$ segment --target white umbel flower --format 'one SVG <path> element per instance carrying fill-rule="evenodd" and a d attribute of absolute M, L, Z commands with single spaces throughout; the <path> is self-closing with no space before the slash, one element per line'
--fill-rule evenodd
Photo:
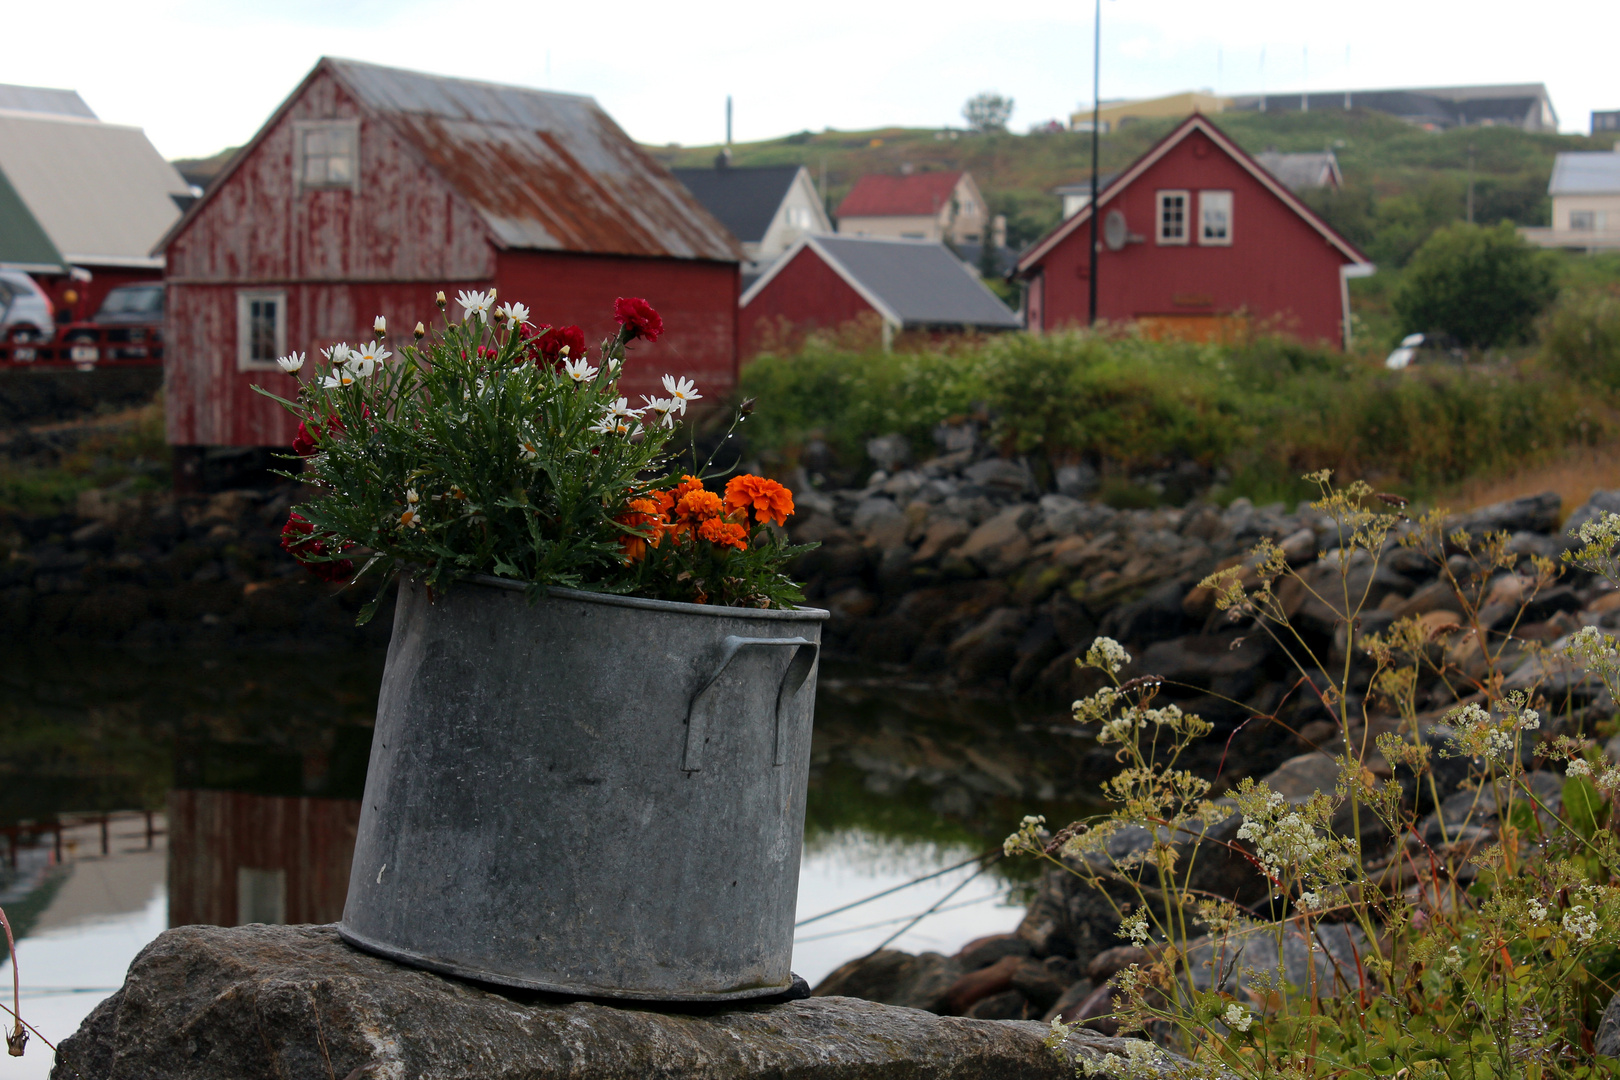
<path fill-rule="evenodd" d="M 293 352 L 286 356 L 278 357 L 276 362 L 282 371 L 289 374 L 296 374 L 302 367 L 305 361 L 305 354 L 300 352 Z"/>
<path fill-rule="evenodd" d="M 1253 1018 L 1247 1008 L 1236 1002 L 1229 1004 L 1223 1016 L 1223 1020 L 1227 1027 L 1238 1032 L 1247 1032 L 1253 1024 Z"/>

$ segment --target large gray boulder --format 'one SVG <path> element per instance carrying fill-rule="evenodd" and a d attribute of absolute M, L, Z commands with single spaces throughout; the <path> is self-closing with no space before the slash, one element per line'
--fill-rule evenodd
<path fill-rule="evenodd" d="M 933 1080 L 1070 1080 L 1074 1055 L 1125 1054 L 1129 1041 L 1076 1032 L 1065 1044 L 1066 1062 L 1044 1047 L 1047 1028 L 1039 1023 L 940 1017 L 920 1011 L 835 996 L 777 1004 L 658 1011 L 650 1007 L 506 995 L 367 955 L 344 945 L 331 926 L 252 926 L 229 929 L 194 926 L 167 931 L 136 958 L 121 989 L 95 1009 L 77 1033 L 62 1043 L 52 1079 L 87 1080 L 406 1080 L 470 1076 L 485 1080 L 654 1080 L 777 1077 L 799 1080 Z"/>

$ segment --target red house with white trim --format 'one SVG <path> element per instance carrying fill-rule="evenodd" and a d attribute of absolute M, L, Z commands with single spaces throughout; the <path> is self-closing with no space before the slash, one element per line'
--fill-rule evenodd
<path fill-rule="evenodd" d="M 175 446 L 286 446 L 296 427 L 285 410 L 252 389 L 257 384 L 287 395 L 289 378 L 274 365 L 277 355 L 370 339 L 373 316 L 384 315 L 397 340 L 417 321 L 436 322 L 435 292 L 497 287 L 501 299 L 526 303 L 537 323 L 580 324 L 592 347 L 615 329 L 612 314 L 616 296 L 644 297 L 662 314 L 666 333 L 655 343 L 637 342 L 629 353 L 622 388 L 631 395 L 654 391 L 663 373 L 691 377 L 709 398 L 722 398 L 736 382 L 740 247 L 671 174 L 642 151 L 591 98 L 423 74 L 325 57 L 162 241 L 168 286 L 166 379 L 167 437 Z"/>
<path fill-rule="evenodd" d="M 1026 323 L 1032 332 L 1088 323 L 1090 268 L 1087 248 L 1093 211 L 1102 213 L 1098 223 L 1097 320 L 1138 323 L 1149 334 L 1204 340 L 1224 338 L 1245 329 L 1282 331 L 1305 341 L 1347 346 L 1349 333 L 1348 278 L 1372 273 L 1373 264 L 1206 117 L 1194 113 L 1100 191 L 1096 207 L 1085 206 L 1028 249 L 1018 262 L 1017 274 L 1026 282 Z"/>

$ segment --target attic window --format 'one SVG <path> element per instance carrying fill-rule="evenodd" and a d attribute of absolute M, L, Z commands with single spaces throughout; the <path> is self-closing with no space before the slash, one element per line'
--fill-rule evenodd
<path fill-rule="evenodd" d="M 300 189 L 325 188 L 353 188 L 357 186 L 358 172 L 357 166 L 358 120 L 334 120 L 330 121 L 301 121 L 295 123 L 295 170 Z"/>
<path fill-rule="evenodd" d="M 1200 221 L 1199 244 L 1209 246 L 1231 245 L 1232 241 L 1232 192 L 1215 190 L 1199 192 L 1199 205 Z"/>
<path fill-rule="evenodd" d="M 1187 190 L 1163 190 L 1157 192 L 1156 239 L 1160 245 L 1184 245 L 1189 242 L 1188 225 L 1190 195 Z"/>

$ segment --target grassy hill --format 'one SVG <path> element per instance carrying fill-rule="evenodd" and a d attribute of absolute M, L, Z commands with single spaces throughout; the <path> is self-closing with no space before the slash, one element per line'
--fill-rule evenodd
<path fill-rule="evenodd" d="M 1250 152 L 1336 149 L 1345 177 L 1345 190 L 1333 196 L 1314 195 L 1312 203 L 1382 266 L 1399 266 L 1437 225 L 1465 217 L 1470 145 L 1474 148 L 1475 219 L 1484 223 L 1505 218 L 1521 225 L 1547 223 L 1546 184 L 1558 150 L 1611 148 L 1611 141 L 1575 136 L 1532 134 L 1510 128 L 1471 128 L 1439 133 L 1425 131 L 1385 114 L 1357 109 L 1349 112 L 1225 113 L 1212 119 Z M 737 165 L 805 164 L 819 180 L 824 173 L 829 206 L 833 208 L 861 175 L 902 169 L 969 169 L 996 212 L 1008 216 L 1010 242 L 1016 247 L 1039 236 L 1059 220 L 1060 200 L 1049 193 L 1053 186 L 1085 179 L 1089 170 L 1090 136 L 1072 132 L 984 135 L 926 129 L 889 128 L 857 132 L 808 132 L 732 147 Z M 1101 169 L 1105 174 L 1128 165 L 1174 125 L 1171 121 L 1137 123 L 1100 138 Z M 648 148 L 658 158 L 671 166 L 700 166 L 712 162 L 718 146 Z"/>

